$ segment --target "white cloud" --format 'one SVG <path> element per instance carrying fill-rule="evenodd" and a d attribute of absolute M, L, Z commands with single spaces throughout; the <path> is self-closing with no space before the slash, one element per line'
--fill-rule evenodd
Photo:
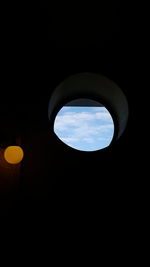
<path fill-rule="evenodd" d="M 58 114 L 55 121 L 54 128 L 55 133 L 56 133 L 61 140 L 71 146 L 75 147 L 76 144 L 83 143 L 88 145 L 89 144 L 96 144 L 96 141 L 99 146 L 99 142 L 106 142 L 104 141 L 110 142 L 113 136 L 114 127 L 112 119 L 110 115 L 107 111 L 106 109 L 102 108 L 102 112 L 98 111 L 101 108 L 91 108 L 96 112 L 70 112 L 65 106 L 65 112 Z"/>
<path fill-rule="evenodd" d="M 60 115 L 58 114 L 56 118 L 55 122 L 57 126 L 57 129 L 61 130 L 65 130 L 66 127 L 71 126 L 76 127 L 80 127 L 80 125 L 88 121 L 101 120 L 102 120 L 108 123 L 112 123 L 112 119 L 109 113 L 104 112 L 106 113 L 100 112 L 96 113 L 80 112 L 82 113 L 69 112 L 64 113 L 66 114 Z"/>
<path fill-rule="evenodd" d="M 73 137 L 65 137 L 67 138 L 62 137 L 61 139 L 65 142 L 67 143 L 71 143 L 78 142 L 79 138 Z"/>
<path fill-rule="evenodd" d="M 95 119 L 98 119 L 103 120 L 107 122 L 111 122 L 112 120 L 112 119 L 109 113 L 107 112 L 98 112 L 96 113 L 95 114 Z"/>
<path fill-rule="evenodd" d="M 85 137 L 84 136 L 83 141 L 90 144 L 94 143 L 94 138 L 90 137 Z"/>
<path fill-rule="evenodd" d="M 97 136 L 104 136 L 104 134 L 105 134 L 111 130 L 113 130 L 113 125 L 107 124 L 109 125 L 94 125 L 89 127 L 89 125 L 85 124 L 81 124 L 80 127 L 75 128 L 72 132 L 73 132 L 73 135 L 78 137 L 81 138 L 85 138 L 83 137 L 87 138 L 91 137 L 93 138 L 97 138 Z"/>

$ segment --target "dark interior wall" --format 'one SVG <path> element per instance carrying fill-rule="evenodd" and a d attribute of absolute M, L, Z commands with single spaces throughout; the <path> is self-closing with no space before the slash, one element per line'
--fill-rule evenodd
<path fill-rule="evenodd" d="M 1 120 L 6 122 L 6 114 L 15 121 L 15 129 L 19 128 L 22 139 L 22 145 L 25 152 L 25 157 L 21 166 L 20 181 L 17 194 L 15 190 L 16 201 L 11 211 L 11 216 L 24 216 L 41 214 L 47 217 L 51 216 L 52 211 L 59 216 L 63 214 L 70 216 L 73 212 L 82 214 L 90 212 L 94 214 L 100 210 L 115 216 L 124 218 L 124 214 L 132 217 L 133 206 L 135 212 L 136 206 L 133 193 L 138 182 L 136 177 L 130 175 L 130 171 L 134 166 L 133 158 L 135 158 L 136 142 L 134 134 L 136 127 L 136 114 L 137 109 L 134 99 L 136 88 L 135 80 L 137 75 L 134 58 L 132 28 L 132 21 L 130 17 L 125 15 L 120 6 L 115 4 L 108 7 L 104 5 L 95 13 L 82 13 L 78 14 L 73 11 L 59 14 L 47 8 L 42 8 L 36 12 L 27 12 L 4 22 L 2 27 L 4 32 L 3 45 L 3 73 L 1 82 L 2 88 L 2 96 L 0 100 L 4 111 Z M 130 113 L 128 126 L 123 135 L 114 145 L 106 150 L 93 153 L 84 153 L 75 151 L 61 144 L 49 130 L 48 121 L 48 104 L 50 96 L 57 85 L 68 76 L 82 71 L 95 72 L 105 75 L 118 84 L 124 92 L 129 103 Z M 11 116 L 12 112 L 16 115 Z"/>

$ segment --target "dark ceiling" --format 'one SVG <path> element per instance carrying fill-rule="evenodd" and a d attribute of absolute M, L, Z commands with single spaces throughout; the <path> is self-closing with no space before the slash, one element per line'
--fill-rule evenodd
<path fill-rule="evenodd" d="M 132 215 L 132 209 L 135 204 L 133 198 L 133 190 L 135 190 L 137 179 L 129 174 L 134 165 L 133 160 L 135 153 L 136 142 L 134 134 L 137 122 L 135 101 L 137 66 L 135 47 L 136 31 L 134 17 L 131 16 L 130 9 L 121 5 L 119 1 L 112 1 L 111 5 L 100 3 L 99 7 L 83 9 L 76 6 L 69 7 L 70 9 L 59 10 L 41 6 L 39 10 L 29 11 L 4 12 L 1 24 L 1 84 L 0 107 L 0 135 L 7 139 L 11 133 L 19 133 L 22 139 L 22 146 L 25 153 L 25 157 L 22 163 L 18 183 L 9 187 L 1 192 L 2 203 L 1 207 L 4 214 L 14 216 L 28 216 L 40 214 L 47 217 L 57 213 L 57 216 L 72 216 L 79 213 L 81 217 L 90 212 L 94 215 L 97 211 L 107 213 L 111 216 L 118 216 L 123 219 L 124 214 Z M 57 85 L 68 76 L 80 72 L 95 72 L 106 76 L 118 84 L 125 94 L 129 103 L 130 114 L 128 125 L 122 137 L 111 147 L 105 150 L 92 153 L 83 153 L 70 149 L 59 142 L 49 130 L 47 109 L 50 96 Z M 1 183 L 6 184 L 0 171 Z"/>

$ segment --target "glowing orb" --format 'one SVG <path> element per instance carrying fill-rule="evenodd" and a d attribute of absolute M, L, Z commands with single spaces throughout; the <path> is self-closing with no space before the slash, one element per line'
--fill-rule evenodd
<path fill-rule="evenodd" d="M 23 158 L 24 154 L 24 153 L 21 147 L 19 146 L 10 146 L 6 148 L 4 153 L 4 157 L 7 162 L 11 164 L 17 164 L 21 162 Z"/>

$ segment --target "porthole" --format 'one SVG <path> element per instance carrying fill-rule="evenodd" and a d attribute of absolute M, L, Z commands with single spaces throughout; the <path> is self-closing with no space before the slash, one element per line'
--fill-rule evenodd
<path fill-rule="evenodd" d="M 87 73 L 81 73 L 72 76 L 63 81 L 54 91 L 50 98 L 48 110 L 49 126 L 56 136 L 58 140 L 73 148 L 83 151 L 94 151 L 106 148 L 115 141 L 120 138 L 126 128 L 128 117 L 128 105 L 127 100 L 123 92 L 118 85 L 111 80 L 99 74 Z"/>

